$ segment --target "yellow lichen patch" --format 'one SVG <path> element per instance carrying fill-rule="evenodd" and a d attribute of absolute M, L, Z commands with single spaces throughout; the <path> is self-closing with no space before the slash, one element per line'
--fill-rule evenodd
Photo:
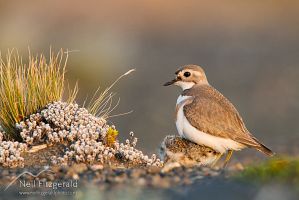
<path fill-rule="evenodd" d="M 114 144 L 119 133 L 115 128 L 111 127 L 110 126 L 107 132 L 106 139 L 106 143 L 108 146 L 112 146 Z"/>

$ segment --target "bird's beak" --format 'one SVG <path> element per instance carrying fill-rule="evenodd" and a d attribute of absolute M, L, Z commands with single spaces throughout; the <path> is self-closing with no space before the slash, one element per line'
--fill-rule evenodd
<path fill-rule="evenodd" d="M 172 85 L 178 81 L 178 80 L 177 76 L 176 78 L 170 81 L 166 82 L 163 86 L 167 86 Z"/>

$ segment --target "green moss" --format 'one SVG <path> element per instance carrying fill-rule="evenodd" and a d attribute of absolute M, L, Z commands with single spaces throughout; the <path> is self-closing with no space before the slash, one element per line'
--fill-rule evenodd
<path fill-rule="evenodd" d="M 253 181 L 257 183 L 279 182 L 287 184 L 294 185 L 299 191 L 299 158 L 282 157 L 274 158 L 267 161 L 261 164 L 247 167 L 244 171 L 237 175 L 237 178 L 248 181 Z"/>

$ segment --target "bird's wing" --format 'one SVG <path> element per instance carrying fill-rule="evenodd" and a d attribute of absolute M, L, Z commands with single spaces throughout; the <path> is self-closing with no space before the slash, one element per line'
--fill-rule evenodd
<path fill-rule="evenodd" d="M 232 104 L 220 93 L 216 90 L 210 87 L 210 91 L 202 93 L 194 98 L 192 103 L 188 104 L 184 106 L 184 113 L 186 117 L 190 124 L 199 130 L 208 134 L 218 137 L 227 138 L 248 146 L 258 146 L 256 139 L 252 136 L 246 128 L 238 112 Z"/>

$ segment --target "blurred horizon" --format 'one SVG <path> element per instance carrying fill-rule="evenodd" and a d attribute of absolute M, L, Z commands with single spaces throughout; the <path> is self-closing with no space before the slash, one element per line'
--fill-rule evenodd
<path fill-rule="evenodd" d="M 26 59 L 28 45 L 33 53 L 48 53 L 51 45 L 56 51 L 61 48 L 75 51 L 69 57 L 67 78 L 73 85 L 78 79 L 79 87 L 78 103 L 82 104 L 87 96 L 91 97 L 100 84 L 103 89 L 108 86 L 120 75 L 135 67 L 137 71 L 123 79 L 111 90 L 117 93 L 116 98 L 120 97 L 120 104 L 115 114 L 134 110 L 133 114 L 109 119 L 120 131 L 121 139 L 125 139 L 132 130 L 139 139 L 138 147 L 149 152 L 155 152 L 165 135 L 177 134 L 173 118 L 176 99 L 180 92 L 179 88 L 162 87 L 162 84 L 172 78 L 176 69 L 185 64 L 198 64 L 205 69 L 210 84 L 224 94 L 236 106 L 250 131 L 259 139 L 278 153 L 298 154 L 299 128 L 299 38 L 299 1 L 292 0 L 282 1 L 232 1 L 167 1 L 156 0 L 152 1 L 69 1 L 48 0 L 42 1 L 0 1 L 0 49 L 3 54 L 10 48 L 17 48 Z M 248 153 L 258 156 L 261 154 L 251 150 L 238 154 L 238 158 Z"/>

